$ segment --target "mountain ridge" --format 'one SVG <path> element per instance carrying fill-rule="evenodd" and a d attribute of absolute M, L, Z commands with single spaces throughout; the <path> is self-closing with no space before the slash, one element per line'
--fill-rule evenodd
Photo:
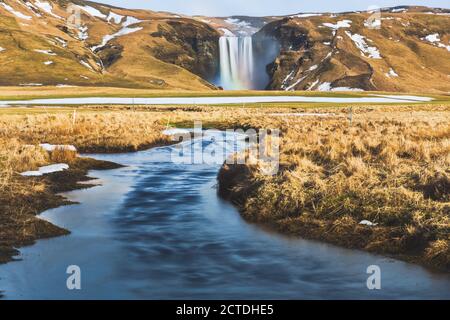
<path fill-rule="evenodd" d="M 218 73 L 220 68 L 218 39 L 222 36 L 233 34 L 251 34 L 257 41 L 269 38 L 280 43 L 280 53 L 266 68 L 270 79 L 266 90 L 369 90 L 401 92 L 450 92 L 450 9 L 413 6 L 401 6 L 381 9 L 383 27 L 377 31 L 364 26 L 371 12 L 329 13 L 301 13 L 279 17 L 250 17 L 242 16 L 222 17 L 188 16 L 172 13 L 122 8 L 83 0 L 0 0 L 0 86 L 105 86 L 133 88 L 173 90 L 216 90 Z M 73 13 L 69 10 L 71 5 L 79 9 L 82 25 L 75 27 L 67 23 Z M 338 26 L 343 21 L 352 21 L 346 26 Z"/>

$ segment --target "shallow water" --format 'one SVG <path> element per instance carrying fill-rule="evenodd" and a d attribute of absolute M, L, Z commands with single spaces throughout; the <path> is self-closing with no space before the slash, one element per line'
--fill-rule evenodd
<path fill-rule="evenodd" d="M 175 165 L 170 160 L 174 147 L 164 147 L 141 152 L 116 155 L 95 155 L 98 159 L 112 160 L 129 166 L 117 170 L 92 172 L 103 184 L 90 189 L 70 192 L 65 195 L 81 204 L 46 211 L 41 217 L 73 231 L 69 236 L 39 241 L 36 245 L 22 249 L 22 261 L 0 266 L 0 288 L 5 291 L 6 299 L 95 299 L 278 299 L 363 299 L 450 298 L 450 276 L 431 273 L 421 267 L 367 253 L 339 248 L 326 244 L 280 236 L 243 221 L 234 207 L 217 197 L 215 186 L 219 165 Z M 369 265 L 380 265 L 382 273 L 382 290 L 371 291 L 366 288 L 366 270 Z M 82 290 L 70 292 L 66 287 L 66 267 L 77 264 L 81 268 Z M 220 141 L 222 133 L 215 133 L 215 141 L 194 142 L 195 149 Z"/>
<path fill-rule="evenodd" d="M 174 97 L 148 98 L 126 98 L 104 97 L 71 98 L 51 99 L 41 99 L 17 101 L 0 101 L 0 106 L 27 105 L 78 105 L 101 104 L 144 105 L 170 105 L 215 104 L 229 104 L 264 103 L 302 102 L 317 103 L 408 103 L 420 101 L 424 102 L 433 100 L 433 98 L 416 96 L 385 96 L 375 95 L 373 96 L 351 98 L 329 97 L 288 96 L 248 96 L 226 97 L 182 97 L 178 98 Z"/>

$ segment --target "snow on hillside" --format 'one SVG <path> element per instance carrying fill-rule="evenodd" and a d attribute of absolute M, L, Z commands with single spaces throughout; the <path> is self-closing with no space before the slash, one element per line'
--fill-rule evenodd
<path fill-rule="evenodd" d="M 80 64 L 92 71 L 94 72 L 94 70 L 90 64 L 83 60 L 80 60 Z"/>
<path fill-rule="evenodd" d="M 352 34 L 352 33 L 348 31 L 344 32 L 348 35 L 355 44 L 361 52 L 361 55 L 374 59 L 381 59 L 381 56 L 379 51 L 378 48 L 369 46 L 366 42 L 366 38 L 369 42 L 370 40 L 363 36 L 358 34 Z"/>
<path fill-rule="evenodd" d="M 53 13 L 53 9 L 52 5 L 48 2 L 37 0 L 35 0 L 34 5 L 42 10 L 48 14 L 54 17 L 60 19 L 64 19 L 59 16 Z"/>
<path fill-rule="evenodd" d="M 441 44 L 440 35 L 437 33 L 433 34 L 431 34 L 423 38 L 421 38 L 421 40 L 429 42 L 436 46 L 440 48 L 444 48 L 450 51 L 450 45 L 446 45 L 442 43 Z"/>
<path fill-rule="evenodd" d="M 336 30 L 342 28 L 347 28 L 351 27 L 352 20 L 351 22 L 351 20 L 341 20 L 343 21 L 339 21 L 335 24 L 331 23 L 323 23 L 323 25 L 332 29 Z"/>
<path fill-rule="evenodd" d="M 107 16 L 97 9 L 93 7 L 89 6 L 76 6 L 79 8 L 84 11 L 90 15 L 94 17 L 97 17 L 102 19 L 107 20 Z"/>
<path fill-rule="evenodd" d="M 130 34 L 139 31 L 143 29 L 142 27 L 134 27 L 132 28 L 128 26 L 133 25 L 142 22 L 142 21 L 136 18 L 132 17 L 127 17 L 125 21 L 122 25 L 122 29 L 120 30 L 116 33 L 111 35 L 107 35 L 103 37 L 102 42 L 100 45 L 95 46 L 90 49 L 93 51 L 95 51 L 107 45 L 107 43 L 116 38 L 122 36 Z"/>
<path fill-rule="evenodd" d="M 32 50 L 38 53 L 46 54 L 47 55 L 56 56 L 56 53 L 52 52 L 51 50 L 47 50 L 35 49 L 36 50 Z"/>
<path fill-rule="evenodd" d="M 39 8 L 32 3 L 27 1 L 25 4 L 28 9 L 36 16 L 38 17 L 42 17 L 42 15 L 40 13 Z"/>
<path fill-rule="evenodd" d="M 82 41 L 87 40 L 89 38 L 88 31 L 88 27 L 86 26 L 80 26 L 78 30 L 78 39 Z"/>
<path fill-rule="evenodd" d="M 321 84 L 320 84 L 317 89 L 319 91 L 356 91 L 354 92 L 364 91 L 364 90 L 359 88 L 341 87 L 332 87 L 331 83 L 329 82 L 325 82 Z"/>
<path fill-rule="evenodd" d="M 24 14 L 20 12 L 15 10 L 10 6 L 5 3 L 1 2 L 0 5 L 4 7 L 7 11 L 19 18 L 22 19 L 27 20 L 31 20 L 32 18 L 33 17 Z"/>
<path fill-rule="evenodd" d="M 223 21 L 230 25 L 234 28 L 237 29 L 237 32 L 242 35 L 251 35 L 257 32 L 259 29 L 254 27 L 252 24 L 246 21 L 241 20 L 233 18 L 227 18 L 227 19 Z"/>
<path fill-rule="evenodd" d="M 396 77 L 400 76 L 393 70 L 395 69 L 390 68 L 391 69 L 387 72 L 389 73 L 384 74 L 389 78 Z"/>
<path fill-rule="evenodd" d="M 295 87 L 299 84 L 305 79 L 306 79 L 307 76 L 303 76 L 291 85 L 284 90 L 286 91 L 290 91 L 294 90 Z"/>

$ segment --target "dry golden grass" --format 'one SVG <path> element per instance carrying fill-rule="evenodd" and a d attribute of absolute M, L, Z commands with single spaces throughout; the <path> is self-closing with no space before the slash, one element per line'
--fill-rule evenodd
<path fill-rule="evenodd" d="M 43 143 L 75 145 L 80 152 L 104 152 L 135 151 L 146 147 L 164 143 L 169 139 L 160 133 L 164 127 L 161 122 L 151 113 L 140 113 L 131 111 L 111 112 L 87 112 L 79 113 L 75 112 L 69 113 L 54 113 L 34 115 L 4 115 L 0 117 L 0 137 L 9 138 L 13 137 L 27 144 L 36 144 Z"/>
<path fill-rule="evenodd" d="M 379 110 L 356 109 L 353 124 L 349 124 L 345 117 L 325 119 L 287 118 L 279 120 L 264 118 L 259 120 L 258 127 L 282 128 L 280 163 L 282 168 L 277 176 L 267 176 L 260 173 L 257 166 L 224 166 L 219 178 L 223 186 L 222 191 L 239 205 L 244 216 L 249 220 L 273 225 L 283 231 L 306 237 L 321 239 L 343 245 L 402 257 L 419 261 L 448 270 L 450 266 L 450 124 L 450 109 L 446 107 L 434 107 L 427 111 L 414 111 L 409 108 L 399 108 L 394 112 L 390 107 Z M 358 223 L 363 220 L 368 220 L 378 225 L 374 227 L 363 226 Z"/>
<path fill-rule="evenodd" d="M 37 145 L 41 143 L 62 144 L 73 144 L 81 151 L 111 152 L 130 151 L 167 143 L 169 139 L 161 134 L 163 125 L 149 113 L 125 112 L 98 112 L 70 113 L 66 112 L 50 114 L 44 113 L 33 115 L 12 114 L 6 113 L 0 115 L 0 263 L 8 261 L 16 252 L 15 247 L 30 244 L 36 239 L 66 234 L 68 232 L 34 216 L 47 209 L 65 204 L 66 200 L 56 193 L 82 187 L 76 183 L 86 178 L 87 169 L 113 168 L 114 165 L 77 157 L 77 153 L 60 147 L 49 153 Z M 69 163 L 70 170 L 53 175 L 33 178 L 21 177 L 18 173 L 39 168 L 38 167 L 53 163 Z"/>
<path fill-rule="evenodd" d="M 11 230 L 6 234 L 0 235 L 0 247 L 4 246 L 5 239 L 24 232 L 24 215 L 29 222 L 32 216 L 53 205 L 60 205 L 62 200 L 51 198 L 42 206 L 43 189 L 46 197 L 65 186 L 52 189 L 56 179 L 24 179 L 17 175 L 20 171 L 31 170 L 48 163 L 69 162 L 75 168 L 80 165 L 70 152 L 59 150 L 49 154 L 37 147 L 37 143 L 73 144 L 81 151 L 108 152 L 132 151 L 170 142 L 161 132 L 167 125 L 191 127 L 195 120 L 203 122 L 205 128 L 280 128 L 282 132 L 281 143 L 281 172 L 273 177 L 261 175 L 255 166 L 225 166 L 219 176 L 221 189 L 241 208 L 243 216 L 253 221 L 269 223 L 282 232 L 328 241 L 347 247 L 363 249 L 405 258 L 448 270 L 449 262 L 450 207 L 449 203 L 450 177 L 450 107 L 436 105 L 422 106 L 353 107 L 353 125 L 347 121 L 348 108 L 265 108 L 211 107 L 136 107 L 80 108 L 75 115 L 70 108 L 35 110 L 26 114 L 21 110 L 0 113 L 0 205 L 3 209 L 0 218 L 1 230 Z M 336 115 L 328 118 L 306 117 L 275 117 L 270 114 L 304 112 L 332 112 Z M 36 234 L 29 230 L 45 230 L 44 235 L 61 234 L 60 229 L 28 227 L 27 236 L 32 239 Z M 360 220 L 368 220 L 378 224 L 375 228 L 359 225 Z M 80 174 L 60 178 L 75 183 Z"/>

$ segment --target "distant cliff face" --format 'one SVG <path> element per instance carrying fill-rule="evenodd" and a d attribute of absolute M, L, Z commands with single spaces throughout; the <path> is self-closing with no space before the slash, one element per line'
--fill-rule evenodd
<path fill-rule="evenodd" d="M 163 24 L 158 25 L 158 31 L 151 34 L 152 37 L 160 37 L 165 39 L 169 45 L 161 43 L 151 49 L 155 57 L 163 61 L 177 65 L 184 68 L 197 75 L 207 80 L 211 80 L 217 76 L 219 65 L 219 40 L 220 36 L 219 32 L 208 25 L 187 19 L 178 19 L 174 20 L 170 20 Z"/>
<path fill-rule="evenodd" d="M 301 14 L 288 17 L 268 23 L 253 37 L 259 41 L 270 38 L 280 44 L 279 55 L 266 67 L 271 79 L 267 89 L 278 90 L 320 90 L 325 91 L 336 90 L 362 90 L 436 92 L 448 92 L 450 88 L 449 76 L 450 72 L 450 16 L 447 10 L 432 9 L 421 7 L 404 7 L 384 10 L 381 14 L 381 28 L 368 28 L 370 13 L 320 14 L 315 15 Z"/>

